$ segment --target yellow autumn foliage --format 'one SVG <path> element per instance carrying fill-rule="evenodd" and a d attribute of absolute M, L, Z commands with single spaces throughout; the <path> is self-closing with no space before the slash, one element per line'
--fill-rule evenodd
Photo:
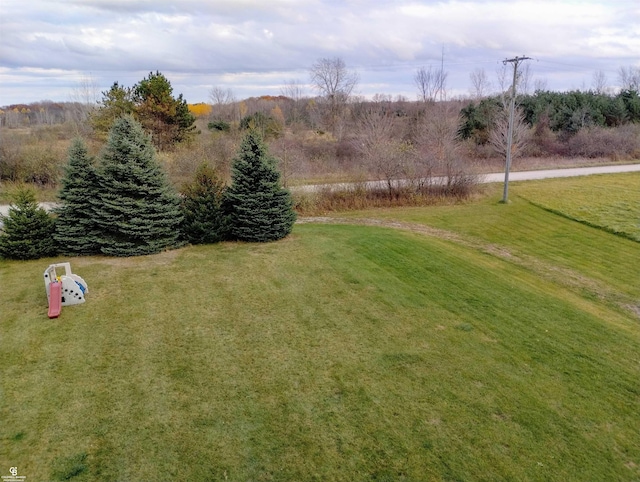
<path fill-rule="evenodd" d="M 199 117 L 209 116 L 212 110 L 212 106 L 208 104 L 204 103 L 198 103 L 196 104 L 188 104 L 188 109 L 194 116 Z"/>

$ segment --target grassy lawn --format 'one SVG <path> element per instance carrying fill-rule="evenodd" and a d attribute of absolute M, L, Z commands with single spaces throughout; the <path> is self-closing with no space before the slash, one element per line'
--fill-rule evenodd
<path fill-rule="evenodd" d="M 640 172 L 623 174 L 512 183 L 510 205 L 499 204 L 503 188 L 500 184 L 486 185 L 484 193 L 477 201 L 459 205 L 419 208 L 385 209 L 344 213 L 340 217 L 350 220 L 374 218 L 387 221 L 399 221 L 418 226 L 427 225 L 457 236 L 459 241 L 490 253 L 504 253 L 503 258 L 521 265 L 559 283 L 578 285 L 595 297 L 610 298 L 619 303 L 640 304 L 639 244 L 623 235 L 612 236 L 613 229 L 606 219 L 572 222 L 578 209 L 608 212 L 632 231 L 631 227 L 640 223 Z M 620 205 L 635 206 L 635 209 L 617 209 Z"/>
<path fill-rule="evenodd" d="M 583 178 L 575 178 L 555 179 L 542 183 L 523 183 L 517 187 L 519 195 L 545 208 L 556 212 L 589 225 L 600 227 L 611 232 L 627 236 L 633 240 L 640 241 L 640 172 L 615 175 L 591 176 Z"/>
<path fill-rule="evenodd" d="M 0 329 L 0 466 L 17 466 L 27 480 L 554 480 L 634 480 L 640 478 L 640 319 L 628 305 L 640 303 L 640 243 L 570 220 L 517 197 L 519 186 L 513 186 L 514 203 L 498 205 L 499 192 L 467 205 L 357 213 L 352 216 L 401 219 L 408 226 L 434 226 L 442 232 L 353 225 L 299 224 L 287 240 L 264 245 L 232 243 L 183 249 L 154 256 L 126 259 L 92 257 L 72 259 L 72 268 L 90 284 L 86 304 L 63 308 L 60 319 L 48 320 L 42 273 L 52 260 L 0 263 L 2 294 Z"/>

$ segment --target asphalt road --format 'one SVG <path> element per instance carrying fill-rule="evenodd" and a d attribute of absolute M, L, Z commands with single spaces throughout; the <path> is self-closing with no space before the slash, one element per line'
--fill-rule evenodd
<path fill-rule="evenodd" d="M 600 174 L 635 172 L 640 171 L 640 164 L 632 164 L 630 165 L 615 165 L 591 167 L 579 168 L 554 169 L 548 170 L 511 172 L 509 176 L 509 181 L 521 181 L 536 180 L 548 178 L 573 177 Z M 485 174 L 483 182 L 487 183 L 496 182 L 504 182 L 504 173 Z"/>
<path fill-rule="evenodd" d="M 523 181 L 544 179 L 549 178 L 572 177 L 602 174 L 632 172 L 640 172 L 640 164 L 627 164 L 625 165 L 612 165 L 592 167 L 578 168 L 553 169 L 549 170 L 523 171 L 511 172 L 509 176 L 509 181 Z M 328 189 L 333 190 L 347 189 L 354 185 L 349 183 L 343 183 L 341 184 L 322 184 L 299 186 L 292 188 L 293 191 L 311 192 Z M 504 182 L 504 172 L 481 175 L 479 181 L 485 183 Z M 364 184 L 368 187 L 373 188 L 377 187 L 384 188 L 386 184 L 382 181 L 371 181 Z M 0 205 L 0 215 L 4 216 L 8 215 L 9 205 Z M 49 210 L 56 205 L 53 203 L 41 203 L 41 206 Z M 432 181 L 436 183 L 443 181 L 443 178 L 437 178 Z"/>
<path fill-rule="evenodd" d="M 640 171 L 640 164 L 627 164 L 625 165 L 612 165 L 592 167 L 555 169 L 545 170 L 510 172 L 509 181 L 521 181 L 536 180 L 548 178 L 573 177 L 600 174 L 631 172 Z M 352 183 L 338 183 L 336 184 L 321 184 L 298 186 L 291 188 L 292 191 L 305 192 L 313 192 L 323 190 L 344 190 L 354 186 Z M 505 172 L 499 173 L 492 173 L 479 176 L 479 182 L 486 183 L 504 182 Z M 368 188 L 385 188 L 387 184 L 383 181 L 370 181 L 363 184 Z M 444 184 L 447 178 L 435 178 L 431 180 L 433 184 Z M 402 185 L 403 181 L 401 180 L 397 182 Z"/>

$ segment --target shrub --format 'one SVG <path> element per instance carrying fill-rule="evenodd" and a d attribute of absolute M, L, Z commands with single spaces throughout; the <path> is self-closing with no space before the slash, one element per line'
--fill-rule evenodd
<path fill-rule="evenodd" d="M 230 131 L 230 125 L 228 122 L 221 120 L 214 120 L 216 121 L 209 122 L 207 126 L 209 130 L 226 132 Z"/>
<path fill-rule="evenodd" d="M 220 242 L 224 236 L 224 217 L 222 207 L 222 201 L 226 185 L 217 176 L 215 170 L 203 163 L 197 170 L 192 182 L 185 184 L 181 190 L 182 195 L 181 208 L 184 219 L 182 225 L 182 231 L 186 240 L 193 244 L 206 244 Z"/>
<path fill-rule="evenodd" d="M 53 236 L 54 228 L 54 221 L 46 211 L 38 206 L 34 192 L 28 189 L 19 189 L 14 197 L 14 202 L 11 206 L 7 217 L 0 217 L 3 223 L 3 230 L 0 236 L 0 256 L 7 259 L 28 260 L 56 255 L 56 248 Z"/>
<path fill-rule="evenodd" d="M 568 155 L 590 158 L 609 157 L 616 159 L 631 158 L 636 156 L 640 151 L 640 126 L 630 124 L 616 128 L 594 127 L 582 129 L 573 136 L 567 142 Z"/>

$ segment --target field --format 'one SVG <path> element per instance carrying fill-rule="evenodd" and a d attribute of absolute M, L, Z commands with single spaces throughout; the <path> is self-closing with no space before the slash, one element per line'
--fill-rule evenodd
<path fill-rule="evenodd" d="M 605 480 L 640 480 L 640 243 L 633 240 L 640 175 L 623 175 L 512 184 L 512 203 L 500 204 L 499 186 L 489 186 L 476 199 L 457 205 L 344 213 L 335 218 L 308 219 L 282 242 L 258 245 L 235 243 L 185 248 L 147 257 L 120 259 L 93 257 L 71 259 L 72 268 L 90 284 L 86 304 L 63 309 L 60 319 L 48 320 L 42 273 L 52 260 L 0 263 L 2 286 L 0 436 L 0 466 L 16 466 L 28 480 Z"/>

